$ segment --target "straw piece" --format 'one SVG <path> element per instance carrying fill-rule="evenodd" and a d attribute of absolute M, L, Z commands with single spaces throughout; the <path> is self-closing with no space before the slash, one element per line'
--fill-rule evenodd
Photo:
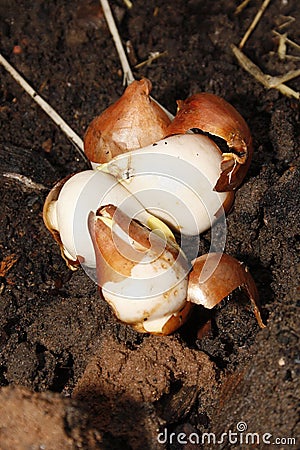
<path fill-rule="evenodd" d="M 166 55 L 167 53 L 167 51 L 162 52 L 156 51 L 158 52 L 151 52 L 149 57 L 147 60 L 143 61 L 142 62 L 135 65 L 135 69 L 138 69 L 146 65 L 150 65 L 153 61 L 161 57 Z"/>
<path fill-rule="evenodd" d="M 279 30 L 283 29 L 287 27 L 296 20 L 293 16 L 289 16 L 279 15 L 279 17 L 286 20 L 279 25 L 277 27 L 278 31 Z"/>
<path fill-rule="evenodd" d="M 287 81 L 299 75 L 299 71 L 292 71 L 286 74 L 281 77 L 273 77 L 267 74 L 264 74 L 261 69 L 250 60 L 239 48 L 232 44 L 231 47 L 233 52 L 241 66 L 249 73 L 258 81 L 264 86 L 268 89 L 273 88 L 277 89 L 283 94 L 289 97 L 293 97 L 299 100 L 300 98 L 300 93 L 295 91 L 289 87 L 285 85 L 282 81 Z"/>
<path fill-rule="evenodd" d="M 132 2 L 129 0 L 123 0 L 124 3 L 128 9 L 131 9 L 133 6 Z"/>
<path fill-rule="evenodd" d="M 245 0 L 239 5 L 238 5 L 234 13 L 236 15 L 240 14 L 248 4 L 251 1 L 249 0 Z"/>
<path fill-rule="evenodd" d="M 111 9 L 107 0 L 100 0 L 104 15 L 116 46 L 117 51 L 121 64 L 124 75 L 124 82 L 128 85 L 134 81 L 134 77 L 131 70 L 126 54 L 123 47 L 119 33 L 117 28 L 112 14 Z M 152 97 L 150 97 L 167 115 L 171 120 L 175 119 L 171 113 Z"/>
<path fill-rule="evenodd" d="M 300 76 L 300 69 L 296 69 L 298 70 L 292 70 L 281 76 L 271 76 L 269 82 L 269 84 L 271 88 L 275 88 L 281 84 L 282 84 L 295 78 Z"/>
<path fill-rule="evenodd" d="M 1 175 L 4 177 L 10 179 L 15 180 L 23 185 L 30 190 L 41 191 L 48 189 L 47 187 L 39 183 L 34 182 L 32 179 L 22 174 L 11 172 L 6 172 Z"/>
<path fill-rule="evenodd" d="M 107 23 L 115 44 L 119 57 L 124 75 L 124 84 L 130 85 L 134 81 L 134 77 L 129 64 L 122 44 L 119 33 L 116 26 L 112 13 L 111 9 L 107 0 L 100 0 L 101 6 L 106 19 Z"/>
<path fill-rule="evenodd" d="M 287 37 L 287 33 L 281 34 L 276 31 L 277 30 L 272 30 L 272 33 L 277 36 L 281 39 L 285 39 L 283 40 L 292 47 L 299 51 L 300 49 L 300 45 L 295 42 L 291 40 Z"/>
<path fill-rule="evenodd" d="M 249 27 L 241 41 L 239 45 L 239 48 L 242 49 L 250 35 L 258 23 L 262 16 L 265 10 L 269 4 L 271 0 L 264 0 L 264 1 Z"/>

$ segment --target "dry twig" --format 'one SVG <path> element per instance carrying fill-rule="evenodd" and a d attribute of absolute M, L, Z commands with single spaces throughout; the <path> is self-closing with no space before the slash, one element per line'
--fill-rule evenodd
<path fill-rule="evenodd" d="M 290 71 L 283 75 L 274 77 L 266 74 L 243 53 L 242 50 L 248 38 L 258 23 L 271 0 L 264 0 L 264 1 L 260 8 L 241 41 L 239 45 L 239 48 L 232 44 L 231 47 L 233 52 L 241 66 L 267 89 L 274 88 L 278 90 L 283 94 L 289 97 L 293 97 L 299 100 L 300 94 L 284 84 L 286 82 L 299 76 L 300 74 L 300 70 L 296 70 Z M 278 54 L 281 60 L 289 56 L 286 53 L 286 44 L 291 42 L 295 46 L 299 46 L 292 41 L 288 40 L 287 33 L 282 35 L 273 30 L 273 33 L 279 36 L 279 43 Z M 238 8 L 244 8 L 247 3 L 246 0 Z"/>

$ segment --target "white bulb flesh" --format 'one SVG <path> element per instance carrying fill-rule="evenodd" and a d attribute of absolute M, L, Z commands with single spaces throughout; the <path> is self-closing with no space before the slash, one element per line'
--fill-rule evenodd
<path fill-rule="evenodd" d="M 216 220 L 228 195 L 226 192 L 217 192 L 213 190 L 220 175 L 221 169 L 222 153 L 212 140 L 202 135 L 185 134 L 169 137 L 144 148 L 119 155 L 98 168 L 113 175 L 144 205 L 147 210 L 168 224 L 172 228 L 185 235 L 197 235 L 210 228 Z"/>
<path fill-rule="evenodd" d="M 102 288 L 102 292 L 105 299 L 112 308 L 118 319 L 127 324 L 142 324 L 145 330 L 144 331 L 162 333 L 162 328 L 172 315 L 178 313 L 184 306 L 186 302 L 187 284 L 187 277 L 174 285 L 174 280 L 170 280 L 170 286 L 175 286 L 162 293 L 150 297 L 153 287 L 155 291 L 154 280 L 150 278 L 137 280 L 136 277 L 140 268 L 134 271 L 133 278 L 129 277 L 114 286 L 111 282 L 105 283 Z M 149 267 L 142 266 L 140 275 L 144 276 Z M 139 299 L 126 298 L 133 295 Z"/>

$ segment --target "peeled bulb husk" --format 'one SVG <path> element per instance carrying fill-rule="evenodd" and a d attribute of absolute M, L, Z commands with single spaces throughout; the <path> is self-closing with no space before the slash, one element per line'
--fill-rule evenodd
<path fill-rule="evenodd" d="M 222 154 L 222 173 L 216 184 L 215 189 L 220 192 L 234 190 L 241 184 L 249 167 L 251 160 L 253 151 L 251 134 L 247 124 L 243 118 L 236 109 L 222 98 L 216 95 L 208 93 L 199 93 L 190 97 L 184 101 L 179 100 L 177 113 L 167 130 L 167 136 L 185 133 L 190 130 L 197 129 L 202 131 L 219 137 L 225 140 L 229 148 L 227 152 Z"/>
<path fill-rule="evenodd" d="M 221 172 L 220 165 L 223 158 L 220 150 L 211 139 L 202 135 L 185 134 L 174 136 L 164 139 L 144 148 L 117 156 L 107 163 L 99 167 L 99 171 L 104 171 L 111 174 L 131 192 L 144 206 L 150 212 L 158 217 L 174 230 L 185 235 L 197 235 L 210 228 L 224 211 L 229 211 L 234 198 L 233 192 L 217 192 L 213 190 Z"/>
<path fill-rule="evenodd" d="M 102 294 L 113 310 L 119 320 L 128 324 L 138 331 L 159 334 L 168 334 L 172 332 L 184 323 L 193 305 L 186 300 L 189 266 L 183 253 L 173 241 L 163 239 L 146 227 L 131 219 L 113 205 L 108 205 L 91 214 L 89 218 L 89 228 L 96 254 L 98 283 L 102 290 Z"/>
<path fill-rule="evenodd" d="M 254 313 L 260 327 L 264 328 L 265 326 L 261 317 L 261 310 L 257 288 L 255 283 L 247 267 L 242 263 L 236 259 L 226 254 L 216 253 L 210 253 L 198 257 L 193 263 L 193 268 L 189 276 L 187 300 L 196 304 L 201 305 L 208 309 L 213 308 L 237 288 L 244 290 L 252 305 Z"/>
<path fill-rule="evenodd" d="M 93 163 L 103 163 L 108 161 L 115 156 L 126 152 L 146 146 L 164 137 L 170 121 L 169 117 L 159 105 L 149 97 L 152 86 L 151 82 L 144 77 L 142 80 L 133 82 L 129 85 L 120 99 L 110 106 L 99 116 L 92 121 L 88 128 L 84 138 L 84 150 L 89 160 Z"/>
<path fill-rule="evenodd" d="M 61 181 L 52 189 L 48 195 L 44 205 L 43 216 L 46 226 L 60 246 L 62 255 L 71 269 L 75 270 L 80 263 L 92 268 L 96 266 L 94 248 L 88 230 L 88 216 L 91 211 L 96 211 L 100 206 L 113 203 L 130 215 L 153 229 L 159 229 L 163 234 L 165 233 L 170 239 L 174 239 L 172 234 L 168 227 L 163 224 L 160 220 L 148 213 L 137 199 L 111 175 L 98 171 L 88 170 L 76 174 Z"/>

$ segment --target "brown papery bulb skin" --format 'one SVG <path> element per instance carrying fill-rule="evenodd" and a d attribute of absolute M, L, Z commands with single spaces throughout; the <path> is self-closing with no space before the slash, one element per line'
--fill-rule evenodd
<path fill-rule="evenodd" d="M 63 245 L 59 231 L 55 229 L 51 220 L 51 209 L 53 205 L 58 199 L 60 193 L 64 185 L 73 175 L 71 174 L 66 177 L 55 184 L 55 185 L 48 194 L 45 201 L 43 209 L 43 220 L 46 227 L 50 232 L 52 236 L 56 242 L 60 247 L 61 255 L 65 261 L 69 269 L 74 271 L 78 269 L 80 265 L 80 261 L 78 259 L 74 260 L 68 257 L 65 251 L 64 245 Z"/>
<path fill-rule="evenodd" d="M 220 192 L 234 190 L 242 183 L 250 164 L 253 151 L 251 134 L 247 124 L 243 118 L 235 108 L 219 96 L 208 93 L 199 93 L 190 97 L 184 101 L 179 100 L 177 113 L 173 121 L 168 128 L 166 136 L 185 133 L 192 129 L 198 129 L 202 131 L 219 137 L 225 140 L 229 148 L 229 153 L 223 153 L 223 160 L 221 164 L 221 173 L 216 185 L 215 190 Z"/>
<path fill-rule="evenodd" d="M 214 253 L 209 253 L 201 256 L 194 261 L 192 270 L 189 275 L 188 294 L 187 299 L 193 303 L 202 305 L 206 308 L 211 309 L 219 303 L 236 289 L 239 288 L 243 289 L 252 303 L 254 313 L 260 327 L 264 329 L 265 325 L 261 317 L 261 309 L 259 301 L 259 297 L 256 285 L 250 273 L 245 265 L 236 259 L 226 254 Z"/>
<path fill-rule="evenodd" d="M 167 115 L 157 103 L 150 98 L 150 93 L 152 86 L 150 80 L 143 78 L 142 80 L 133 82 L 129 85 L 120 99 L 110 106 L 100 115 L 93 120 L 88 128 L 84 138 L 84 151 L 89 160 L 95 163 L 104 163 L 109 161 L 114 157 L 125 152 L 138 149 L 147 146 L 164 137 L 170 121 Z"/>

